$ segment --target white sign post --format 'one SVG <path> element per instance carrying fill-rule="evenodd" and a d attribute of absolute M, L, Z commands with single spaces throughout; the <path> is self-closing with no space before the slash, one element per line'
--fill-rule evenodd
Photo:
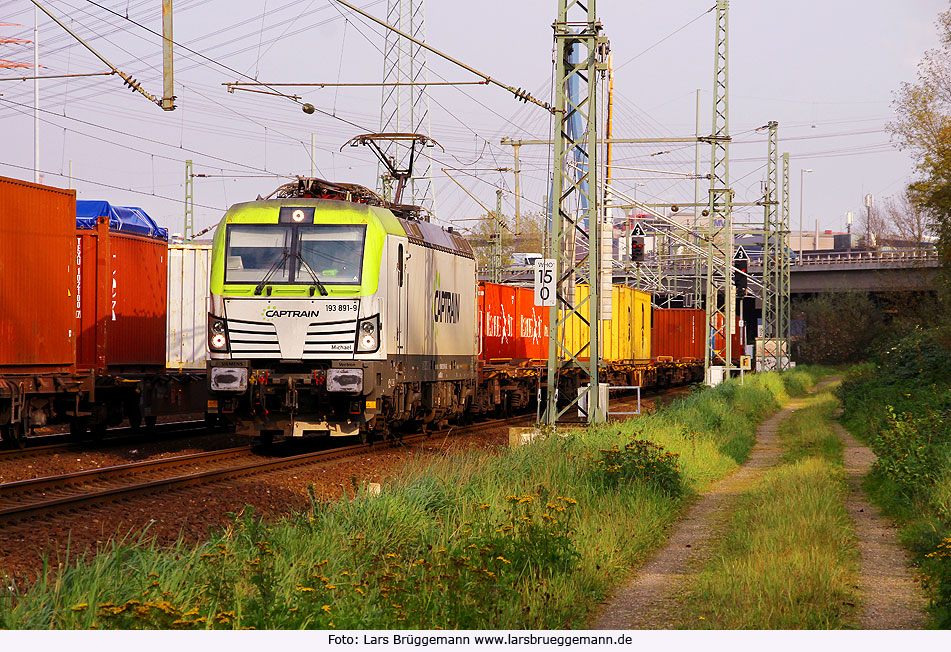
<path fill-rule="evenodd" d="M 556 286 L 555 273 L 556 259 L 537 259 L 534 264 L 534 306 L 553 306 L 557 305 L 556 296 Z"/>

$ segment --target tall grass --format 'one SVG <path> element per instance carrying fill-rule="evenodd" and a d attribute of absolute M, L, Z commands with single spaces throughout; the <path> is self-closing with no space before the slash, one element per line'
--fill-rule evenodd
<path fill-rule="evenodd" d="M 858 562 L 850 520 L 843 503 L 845 489 L 841 461 L 842 446 L 830 424 L 836 401 L 826 390 L 784 421 L 780 427 L 780 437 L 784 448 L 783 463 L 767 471 L 756 485 L 743 495 L 716 554 L 705 566 L 688 592 L 689 618 L 682 623 L 684 627 L 771 629 L 825 629 L 849 626 L 854 601 L 853 587 Z"/>
<path fill-rule="evenodd" d="M 33 585 L 5 597 L 0 604 L 0 627 L 17 628 L 468 628 L 568 628 L 585 626 L 594 605 L 639 562 L 666 539 L 666 532 L 697 489 L 733 470 L 750 452 L 757 423 L 778 408 L 791 392 L 801 392 L 815 381 L 816 371 L 801 370 L 747 377 L 744 387 L 731 382 L 695 393 L 653 415 L 570 434 L 559 433 L 531 445 L 494 454 L 472 451 L 436 461 L 420 458 L 377 497 L 361 492 L 354 498 L 333 503 L 314 501 L 311 510 L 269 524 L 248 512 L 236 517 L 232 526 L 201 545 L 160 549 L 144 541 L 118 544 L 102 555 L 52 570 Z M 667 471 L 674 465 L 681 480 L 675 489 L 640 476 L 616 477 L 604 462 L 629 453 L 627 446 L 634 439 L 651 441 L 664 449 L 644 448 L 647 462 Z"/>

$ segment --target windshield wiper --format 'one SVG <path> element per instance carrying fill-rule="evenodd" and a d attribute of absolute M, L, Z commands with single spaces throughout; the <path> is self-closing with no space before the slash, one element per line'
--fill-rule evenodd
<path fill-rule="evenodd" d="M 284 248 L 281 258 L 274 263 L 268 271 L 264 278 L 261 281 L 255 288 L 254 295 L 261 295 L 264 287 L 268 282 L 270 278 L 277 269 L 283 266 L 283 265 L 289 256 L 291 250 Z"/>
<path fill-rule="evenodd" d="M 319 290 L 322 296 L 327 296 L 329 292 L 319 279 L 312 269 L 307 263 L 299 251 L 297 253 L 298 259 L 303 266 L 310 274 L 316 286 Z M 311 296 L 313 296 L 313 292 L 311 290 Z"/>

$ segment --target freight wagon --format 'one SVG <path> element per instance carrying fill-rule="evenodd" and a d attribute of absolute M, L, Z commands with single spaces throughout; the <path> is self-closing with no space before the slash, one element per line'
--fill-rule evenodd
<path fill-rule="evenodd" d="M 0 255 L 4 268 L 0 287 L 3 309 L 0 319 L 0 436 L 21 446 L 29 433 L 46 425 L 67 424 L 77 437 L 91 429 L 98 434 L 126 419 L 134 427 L 154 424 L 159 415 L 204 412 L 207 401 L 204 369 L 166 368 L 166 337 L 169 275 L 167 231 L 158 227 L 141 209 L 113 206 L 106 202 L 76 202 L 75 192 L 0 177 Z M 206 279 L 201 280 L 201 291 L 189 286 L 187 293 L 200 292 L 203 312 Z"/>
<path fill-rule="evenodd" d="M 93 374 L 78 372 L 75 364 L 76 318 L 74 311 L 77 269 L 75 259 L 75 192 L 0 177 L 0 307 L 0 434 L 4 440 L 22 442 L 29 428 L 45 425 L 53 412 L 52 403 L 58 401 L 67 415 L 76 416 L 81 399 L 94 391 Z"/>

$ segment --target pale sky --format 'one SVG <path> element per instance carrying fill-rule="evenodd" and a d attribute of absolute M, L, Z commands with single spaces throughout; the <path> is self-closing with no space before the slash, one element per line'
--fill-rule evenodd
<path fill-rule="evenodd" d="M 285 180 L 275 175 L 309 174 L 311 133 L 316 135 L 318 177 L 374 186 L 378 165 L 367 148 L 337 150 L 354 134 L 380 130 L 380 89 L 295 89 L 321 111 L 308 116 L 286 98 L 241 92 L 229 94 L 221 84 L 239 76 L 180 48 L 176 52 L 177 111 L 165 113 L 109 76 L 41 80 L 40 166 L 46 183 L 66 187 L 70 160 L 79 197 L 141 207 L 173 232 L 182 231 L 185 159 L 193 159 L 196 173 L 216 176 L 195 179 L 197 230 L 217 222 L 228 205 L 267 194 Z M 765 172 L 766 136 L 753 130 L 774 119 L 780 122 L 780 152 L 791 152 L 791 228 L 798 229 L 800 169 L 806 168 L 803 209 L 805 226 L 844 230 L 846 211 L 862 212 L 865 192 L 881 200 L 902 190 L 914 173 L 911 160 L 892 146 L 884 125 L 891 119 L 893 93 L 903 81 L 912 81 L 923 51 L 938 44 L 933 20 L 949 3 L 936 0 L 838 0 L 814 1 L 732 0 L 730 8 L 730 77 L 731 179 L 738 201 L 756 201 Z M 331 0 L 175 0 L 175 40 L 221 64 L 266 82 L 382 81 L 382 32 Z M 615 58 L 615 137 L 691 136 L 695 128 L 695 89 L 702 89 L 702 130 L 710 131 L 714 27 L 713 0 L 650 2 L 600 0 L 597 6 Z M 446 221 L 478 217 L 485 210 L 439 170 L 444 167 L 463 169 L 452 174 L 484 204 L 495 208 L 495 187 L 504 187 L 504 211 L 512 212 L 513 175 L 491 170 L 512 165 L 512 149 L 499 143 L 502 137 L 549 138 L 549 114 L 490 86 L 431 87 L 431 133 L 445 148 L 434 163 L 437 215 Z M 483 1 L 429 0 L 426 9 L 428 44 L 502 81 L 549 100 L 555 0 Z M 161 40 L 124 18 L 161 31 L 161 0 L 45 0 L 43 4 L 153 94 L 161 95 Z M 0 150 L 0 175 L 33 179 L 33 81 L 0 81 L 3 146 Z M 102 72 L 107 68 L 41 13 L 40 59 L 42 75 Z M 617 165 L 690 174 L 694 165 L 693 145 L 621 147 L 614 154 Z M 618 188 L 660 201 L 693 201 L 693 181 L 671 181 L 671 175 L 617 169 Z M 523 211 L 537 208 L 547 193 L 548 153 L 523 147 Z M 33 4 L 27 0 L 0 0 L 0 21 L 22 26 L 0 27 L 0 38 L 32 38 Z M 474 80 L 474 76 L 429 54 L 430 80 Z M 31 63 L 32 46 L 0 43 L 0 59 Z M 386 0 L 356 0 L 374 16 L 385 17 Z M 32 74 L 30 69 L 7 69 L 0 77 Z M 702 149 L 702 173 L 709 172 L 709 148 Z M 747 216 L 760 220 L 760 208 Z"/>

